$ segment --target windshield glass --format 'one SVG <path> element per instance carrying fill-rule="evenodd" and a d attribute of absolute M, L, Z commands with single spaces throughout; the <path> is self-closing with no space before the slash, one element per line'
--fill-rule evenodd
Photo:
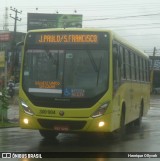
<path fill-rule="evenodd" d="M 108 52 L 106 49 L 100 50 L 69 50 L 56 50 L 28 49 L 25 54 L 24 64 L 23 71 L 23 87 L 26 93 L 35 96 L 39 97 L 70 98 L 91 98 L 100 94 L 106 91 L 108 87 Z"/>

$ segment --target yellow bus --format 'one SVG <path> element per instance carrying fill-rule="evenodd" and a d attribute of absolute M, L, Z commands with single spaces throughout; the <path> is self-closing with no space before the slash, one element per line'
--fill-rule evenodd
<path fill-rule="evenodd" d="M 142 117 L 146 114 L 149 108 L 150 91 L 149 74 L 149 59 L 143 52 L 137 49 L 125 41 L 110 30 L 88 29 L 46 29 L 42 30 L 35 30 L 29 31 L 26 35 L 23 48 L 22 65 L 20 79 L 19 103 L 20 105 L 20 128 L 37 129 L 43 137 L 56 137 L 60 133 L 74 132 L 81 133 L 110 133 L 118 130 L 123 133 L 126 125 L 132 123 L 140 125 Z"/>

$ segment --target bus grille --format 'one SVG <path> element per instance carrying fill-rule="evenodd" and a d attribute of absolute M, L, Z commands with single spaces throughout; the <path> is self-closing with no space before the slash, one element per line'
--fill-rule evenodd
<path fill-rule="evenodd" d="M 70 131 L 71 130 L 79 130 L 83 128 L 85 126 L 86 122 L 87 121 L 70 121 L 56 120 L 50 120 L 42 119 L 38 119 L 39 124 L 44 128 L 54 129 L 55 126 L 59 126 L 68 127 Z"/>

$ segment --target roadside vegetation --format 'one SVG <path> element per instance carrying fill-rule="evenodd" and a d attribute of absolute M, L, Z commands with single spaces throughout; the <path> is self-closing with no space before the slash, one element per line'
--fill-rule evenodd
<path fill-rule="evenodd" d="M 9 121 L 7 115 L 8 117 L 7 112 L 9 108 L 10 100 L 11 98 L 8 96 L 7 91 L 4 87 L 0 93 L 0 128 L 11 127 L 19 126 L 18 125 L 18 123 L 13 121 L 14 122 Z"/>

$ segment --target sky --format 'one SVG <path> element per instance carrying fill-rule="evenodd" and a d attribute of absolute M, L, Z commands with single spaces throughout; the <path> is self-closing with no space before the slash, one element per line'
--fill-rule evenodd
<path fill-rule="evenodd" d="M 27 13 L 54 13 L 58 12 L 60 14 L 83 14 L 83 28 L 87 28 L 89 27 L 93 28 L 111 29 L 124 38 L 136 46 L 150 55 L 153 53 L 153 48 L 156 47 L 157 51 L 157 55 L 159 54 L 160 44 L 160 0 L 99 0 L 0 0 L 0 30 L 3 30 L 5 19 L 5 7 L 8 7 L 8 27 L 10 31 L 14 31 L 14 20 L 10 16 L 14 17 L 15 13 L 9 7 L 15 8 L 19 11 L 23 12 L 17 16 L 23 20 L 17 22 L 17 31 L 22 32 L 27 32 Z"/>

